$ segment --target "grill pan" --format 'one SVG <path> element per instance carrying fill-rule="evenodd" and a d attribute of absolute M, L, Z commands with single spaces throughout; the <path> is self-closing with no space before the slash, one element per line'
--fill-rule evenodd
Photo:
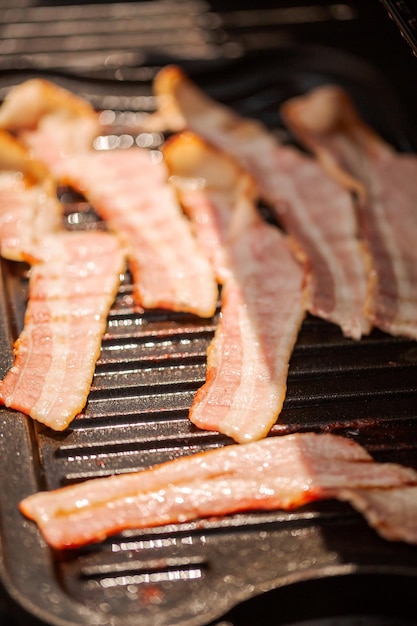
<path fill-rule="evenodd" d="M 277 625 L 319 626 L 416 626 L 417 547 L 381 540 L 348 504 L 329 500 L 288 512 L 254 512 L 146 530 L 124 532 L 101 543 L 61 554 L 48 549 L 34 524 L 20 516 L 17 503 L 30 493 L 109 474 L 138 470 L 160 462 L 232 443 L 223 435 L 197 430 L 186 417 L 195 392 L 205 381 L 206 350 L 215 330 L 218 312 L 210 321 L 162 310 L 140 311 L 133 304 L 130 277 L 127 271 L 112 309 L 86 408 L 65 433 L 55 433 L 16 412 L 0 409 L 0 576 L 16 621 L 23 624 L 127 626 Z M 417 469 L 417 343 L 410 340 L 391 337 L 377 330 L 358 343 L 343 337 L 337 327 L 309 316 L 303 325 L 290 364 L 287 396 L 282 414 L 270 434 L 277 436 L 299 431 L 333 432 L 357 440 L 379 461 L 395 461 Z M 317 46 L 291 45 L 237 59 L 182 61 L 186 70 L 208 93 L 241 113 L 262 119 L 283 141 L 292 141 L 278 116 L 279 103 L 316 85 L 331 82 L 340 84 L 350 92 L 366 120 L 400 150 L 415 150 L 414 131 L 400 100 L 379 72 L 362 60 L 338 50 Z M 34 76 L 43 76 L 88 98 L 97 107 L 114 113 L 108 132 L 109 145 L 145 141 L 157 150 L 163 136 L 142 137 L 140 116 L 152 110 L 151 80 L 160 63 L 142 66 L 142 79 L 117 81 L 57 69 L 48 71 L 22 67 L 0 73 L 0 88 L 5 94 L 12 85 Z M 27 292 L 27 267 L 2 260 L 0 298 L 1 376 L 12 363 L 11 344 L 22 328 Z M 70 189 L 62 188 L 59 194 L 65 206 L 65 223 L 68 228 L 103 228 L 91 207 Z"/>

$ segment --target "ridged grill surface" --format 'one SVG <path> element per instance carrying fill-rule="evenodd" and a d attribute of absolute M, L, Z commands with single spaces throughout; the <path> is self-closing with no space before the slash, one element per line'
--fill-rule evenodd
<path fill-rule="evenodd" d="M 35 526 L 21 517 L 16 507 L 23 495 L 96 477 L 142 469 L 167 460 L 232 443 L 224 435 L 196 429 L 186 417 L 195 393 L 205 380 L 206 351 L 216 327 L 219 311 L 209 320 L 162 310 L 142 311 L 134 304 L 130 274 L 126 272 L 111 310 L 87 406 L 66 433 L 55 433 L 11 411 L 0 410 L 0 470 L 5 479 L 0 496 L 0 574 L 8 590 L 29 614 L 55 625 L 162 626 L 201 626 L 220 616 L 240 601 L 271 590 L 284 589 L 274 621 L 313 615 L 296 600 L 290 610 L 283 599 L 305 582 L 311 584 L 308 602 L 314 612 L 315 581 L 347 580 L 355 605 L 344 603 L 343 584 L 336 590 L 331 581 L 317 592 L 330 610 L 349 615 L 354 606 L 375 611 L 373 590 L 396 589 L 400 613 L 408 615 L 417 573 L 416 548 L 381 540 L 349 506 L 331 500 L 290 512 L 253 512 L 142 531 L 127 531 L 99 544 L 63 555 L 53 553 L 44 545 Z M 162 24 L 175 47 L 183 29 L 201 39 L 189 56 L 197 63 L 186 68 L 209 93 L 242 113 L 263 120 L 283 141 L 291 140 L 279 119 L 278 105 L 288 97 L 322 82 L 338 81 L 354 94 L 366 117 L 398 147 L 409 150 L 411 142 L 401 105 L 380 76 L 355 58 L 314 47 L 283 48 L 265 56 L 232 59 L 246 37 L 265 27 L 266 14 L 243 11 L 215 13 L 204 2 L 154 2 L 86 6 L 81 21 L 78 6 L 27 7 L 14 2 L 0 9 L 0 66 L 12 63 L 0 77 L 3 96 L 11 85 L 35 74 L 48 77 L 88 98 L 95 106 L 106 111 L 107 132 L 96 144 L 99 149 L 137 145 L 157 150 L 165 137 L 142 132 L 141 120 L 155 108 L 150 81 L 169 51 L 161 34 Z M 270 434 L 279 435 L 299 431 L 333 432 L 358 440 L 377 460 L 398 462 L 417 467 L 417 342 L 376 332 L 358 342 L 344 338 L 337 327 L 309 316 L 303 325 L 290 364 L 287 396 L 282 414 Z M 113 38 L 121 37 L 129 49 L 130 32 L 139 29 L 141 54 L 147 52 L 147 36 L 161 38 L 163 54 L 145 64 L 137 57 L 121 66 L 130 80 L 113 81 L 115 68 L 104 67 L 99 45 L 94 38 L 97 66 L 87 50 L 73 50 L 74 40 L 68 41 L 51 72 L 43 70 L 41 55 L 52 50 L 60 34 L 55 28 L 64 11 L 73 38 L 84 33 L 91 44 L 90 27 L 112 47 Z M 27 292 L 27 268 L 3 261 L 0 326 L 3 349 L 3 374 L 11 364 L 11 344 L 22 328 Z M 103 228 L 92 207 L 70 189 L 60 189 L 67 229 Z M 310 21 L 353 19 L 356 12 L 349 3 L 327 10 L 311 3 Z M 30 60 L 24 54 L 34 17 L 46 40 L 33 46 Z M 301 14 L 277 12 L 267 29 L 293 21 Z M 223 40 L 221 63 L 210 52 L 211 42 Z M 377 605 L 383 614 L 390 595 L 382 593 Z M 360 594 L 361 575 L 366 582 L 367 600 Z M 4 42 L 15 39 L 15 49 L 8 52 Z M 84 80 L 96 72 L 103 80 Z M 31 72 L 32 62 L 42 70 Z M 384 100 L 385 108 L 374 106 Z"/>
<path fill-rule="evenodd" d="M 25 0 L 6 0 L 0 8 L 0 68 L 9 70 L 35 68 L 68 70 L 83 74 L 132 80 L 143 76 L 143 64 L 151 61 L 166 62 L 173 58 L 183 61 L 209 60 L 240 57 L 246 51 L 280 47 L 288 41 L 287 26 L 323 24 L 337 22 L 343 23 L 355 18 L 357 11 L 348 3 L 331 2 L 328 6 L 312 3 L 307 7 L 260 8 L 258 12 L 246 9 L 221 10 L 226 8 L 223 2 L 215 11 L 205 0 L 160 0 L 131 2 L 74 4 L 66 1 L 44 6 Z"/>

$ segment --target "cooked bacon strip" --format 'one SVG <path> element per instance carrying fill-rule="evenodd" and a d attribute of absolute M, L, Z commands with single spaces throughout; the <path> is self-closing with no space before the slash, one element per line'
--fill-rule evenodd
<path fill-rule="evenodd" d="M 214 338 L 208 349 L 208 357 L 206 382 L 197 392 L 189 414 L 190 420 L 200 428 L 219 431 L 239 442 L 247 442 L 262 438 L 268 433 L 281 411 L 286 394 L 288 365 L 305 313 L 305 300 L 303 290 L 304 272 L 294 257 L 286 237 L 274 226 L 267 224 L 258 214 L 253 201 L 254 191 L 252 181 L 230 157 L 210 146 L 194 135 L 189 133 L 175 137 L 163 150 L 170 172 L 182 181 L 181 192 L 201 239 L 207 242 L 207 230 L 209 234 L 208 245 L 223 283 L 221 314 Z M 184 180 L 200 182 L 200 190 L 190 190 Z"/>
<path fill-rule="evenodd" d="M 155 161 L 148 151 L 136 148 L 98 153 L 92 150 L 93 140 L 100 130 L 98 114 L 81 98 L 46 81 L 31 80 L 10 91 L 0 111 L 0 125 L 17 132 L 40 160 L 44 161 L 57 180 L 71 186 L 85 195 L 95 209 L 126 244 L 134 282 L 134 294 L 139 304 L 146 308 L 160 307 L 193 313 L 208 318 L 215 312 L 218 294 L 217 286 L 213 272 L 207 260 L 198 248 L 186 219 L 183 215 L 173 191 L 167 181 L 164 165 Z M 23 114 L 21 102 L 26 102 L 29 110 L 27 120 Z"/>
<path fill-rule="evenodd" d="M 358 212 L 363 234 L 372 262 L 372 281 L 367 313 L 374 325 L 393 335 L 403 335 L 417 339 L 417 156 L 398 153 L 361 120 L 353 102 L 343 90 L 337 87 L 326 86 L 314 90 L 305 96 L 291 100 L 283 108 L 283 113 L 289 124 L 309 148 L 313 150 L 331 175 L 356 194 Z"/>
<path fill-rule="evenodd" d="M 24 260 L 26 254 L 44 234 L 57 230 L 61 223 L 61 206 L 56 197 L 55 187 L 43 165 L 30 157 L 26 148 L 10 135 L 0 131 L 0 254 L 5 258 L 18 261 Z"/>
<path fill-rule="evenodd" d="M 277 218 L 295 242 L 298 255 L 306 264 L 310 277 L 308 310 L 312 313 L 339 325 L 346 335 L 358 339 L 369 332 L 370 325 L 364 314 L 364 307 L 367 290 L 367 276 L 363 251 L 357 237 L 357 226 L 352 201 L 349 194 L 326 175 L 318 163 L 294 149 L 281 145 L 263 125 L 256 121 L 242 118 L 226 107 L 213 101 L 203 93 L 176 67 L 168 67 L 159 72 L 155 80 L 154 88 L 159 100 L 159 114 L 173 129 L 188 128 L 199 134 L 220 148 L 232 154 L 251 174 L 256 181 L 261 195 L 270 205 Z"/>
<path fill-rule="evenodd" d="M 32 250 L 28 305 L 26 310 L 24 328 L 15 344 L 15 362 L 0 385 L 0 402 L 7 406 L 18 410 L 56 430 L 63 430 L 84 407 L 90 388 L 96 361 L 100 353 L 102 336 L 106 327 L 107 315 L 118 288 L 125 262 L 124 253 L 116 237 L 109 233 L 97 232 L 62 232 L 45 236 L 36 248 Z"/>
<path fill-rule="evenodd" d="M 31 79 L 20 84 L 10 90 L 0 108 L 0 127 L 16 133 L 26 145 L 32 149 L 37 158 L 46 164 L 53 174 L 63 158 L 76 155 L 92 148 L 94 138 L 99 134 L 101 126 L 97 112 L 82 98 L 48 81 L 41 79 Z"/>
<path fill-rule="evenodd" d="M 329 434 L 301 433 L 279 437 L 273 437 L 245 445 L 233 445 L 180 458 L 143 471 L 93 480 L 49 492 L 41 492 L 25 498 L 20 504 L 21 512 L 37 523 L 46 541 L 56 549 L 74 548 L 103 539 L 125 529 L 144 528 L 172 523 L 180 523 L 204 517 L 232 514 L 239 511 L 293 509 L 318 499 L 339 498 L 357 502 L 363 497 L 369 504 L 362 511 L 370 525 L 374 525 L 377 531 L 389 539 L 417 542 L 417 518 L 410 515 L 416 508 L 417 472 L 395 464 L 375 462 L 363 448 L 349 439 Z M 390 515 L 386 515 L 383 526 L 380 521 L 385 511 L 391 512 L 392 498 L 401 498 L 405 519 Z M 410 500 L 402 498 L 406 492 L 413 496 Z"/>
<path fill-rule="evenodd" d="M 126 150 L 115 150 L 107 152 L 90 152 L 67 161 L 61 178 L 84 194 L 113 231 L 119 234 L 127 246 L 136 299 L 145 308 L 163 307 L 178 311 L 186 311 L 208 318 L 214 314 L 218 296 L 218 289 L 213 271 L 207 258 L 200 250 L 195 239 L 189 222 L 182 212 L 173 187 L 168 184 L 166 168 L 162 162 L 154 161 L 149 151 L 137 147 Z"/>

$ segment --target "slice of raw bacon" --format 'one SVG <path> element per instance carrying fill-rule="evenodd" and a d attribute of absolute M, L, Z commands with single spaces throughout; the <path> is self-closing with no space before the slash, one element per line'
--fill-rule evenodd
<path fill-rule="evenodd" d="M 219 323 L 208 351 L 206 382 L 197 392 L 189 414 L 190 420 L 200 428 L 219 431 L 242 443 L 265 437 L 281 412 L 286 393 L 289 362 L 305 313 L 304 271 L 294 257 L 286 236 L 276 227 L 265 222 L 258 213 L 253 200 L 253 185 L 247 174 L 228 156 L 189 133 L 173 138 L 165 148 L 164 153 L 171 173 L 182 180 L 182 189 L 197 232 L 213 253 L 212 257 L 219 264 L 223 285 Z M 189 186 L 184 183 L 184 177 L 191 181 L 200 181 L 201 189 L 190 196 Z"/>
<path fill-rule="evenodd" d="M 336 180 L 355 193 L 361 230 L 369 251 L 372 265 L 371 293 L 368 301 L 367 314 L 374 325 L 393 335 L 405 335 L 417 340 L 417 155 L 398 153 L 380 137 L 360 118 L 352 100 L 342 89 L 332 86 L 325 86 L 316 89 L 303 97 L 293 99 L 286 103 L 282 111 L 289 125 L 306 145 L 315 152 L 325 168 Z"/>
<path fill-rule="evenodd" d="M 23 329 L 15 344 L 15 357 L 14 364 L 0 384 L 0 402 L 6 406 L 19 410 L 55 430 L 63 430 L 84 407 L 89 393 L 96 362 L 100 352 L 102 336 L 106 328 L 107 316 L 120 282 L 120 274 L 125 268 L 125 256 L 118 240 L 113 234 L 101 232 L 63 232 L 45 236 L 30 252 L 31 268 L 29 286 L 29 297 Z"/>
<path fill-rule="evenodd" d="M 45 167 L 40 163 L 31 158 L 26 148 L 10 135 L 0 130 L 0 256 L 17 261 L 25 260 L 25 254 L 44 234 L 55 231 L 61 226 L 62 208 L 56 197 L 55 186 L 52 182 Z"/>
<path fill-rule="evenodd" d="M 223 105 L 215 102 L 202 92 L 176 67 L 166 67 L 156 76 L 154 87 L 158 100 L 159 118 L 174 129 L 189 128 L 218 147 L 232 154 L 253 177 L 263 198 L 271 207 L 277 218 L 295 242 L 298 255 L 306 264 L 309 275 L 309 312 L 340 325 L 345 335 L 358 339 L 370 330 L 369 321 L 365 319 L 364 310 L 368 279 L 362 246 L 358 240 L 356 219 L 350 194 L 328 177 L 316 161 L 289 147 L 281 145 L 263 125 L 256 121 L 242 118 Z"/>
<path fill-rule="evenodd" d="M 155 161 L 148 150 L 137 148 L 104 152 L 89 152 L 72 159 L 67 159 L 63 168 L 61 179 L 83 193 L 110 228 L 120 236 L 127 248 L 131 272 L 133 276 L 134 294 L 138 303 L 145 308 L 163 307 L 176 311 L 185 311 L 204 317 L 211 317 L 215 312 L 218 296 L 218 288 L 211 265 L 197 244 L 188 219 L 183 214 L 173 186 L 168 184 L 166 166 L 160 161 Z"/>
<path fill-rule="evenodd" d="M 47 81 L 35 79 L 26 82 L 11 90 L 0 109 L 0 126 L 14 131 L 48 167 L 57 181 L 71 186 L 85 195 L 99 214 L 122 239 L 126 246 L 134 283 L 134 295 L 139 305 L 145 308 L 161 307 L 208 317 L 215 312 L 218 290 L 212 269 L 196 243 L 187 220 L 182 213 L 173 190 L 167 181 L 164 164 L 153 159 L 149 151 L 135 147 L 104 152 L 93 151 L 93 141 L 100 131 L 99 116 L 84 99 Z M 27 118 L 23 114 L 24 103 L 28 110 Z"/>
<path fill-rule="evenodd" d="M 375 462 L 362 447 L 349 439 L 330 434 L 299 433 L 291 435 L 266 438 L 259 442 L 229 446 L 176 459 L 143 471 L 105 478 L 99 478 L 49 492 L 42 492 L 29 496 L 20 503 L 21 512 L 37 523 L 46 541 L 56 549 L 74 548 L 103 539 L 125 529 L 143 528 L 253 510 L 291 510 L 313 501 L 330 498 L 346 499 L 357 505 L 369 523 L 385 538 L 417 543 L 417 472 L 396 464 Z M 388 514 L 392 509 L 392 501 L 401 501 L 401 516 Z"/>
<path fill-rule="evenodd" d="M 275 152 L 273 184 L 275 213 L 293 240 L 296 254 L 306 265 L 309 277 L 309 309 L 310 313 L 339 325 L 345 335 L 354 339 L 359 339 L 370 332 L 371 326 L 365 315 L 365 305 L 369 290 L 366 250 L 358 238 L 358 226 L 350 195 L 339 185 L 326 176 L 317 162 L 291 147 L 282 147 Z"/>

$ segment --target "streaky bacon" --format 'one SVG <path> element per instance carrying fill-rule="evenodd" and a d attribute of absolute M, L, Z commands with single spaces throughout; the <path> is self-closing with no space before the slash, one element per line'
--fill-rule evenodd
<path fill-rule="evenodd" d="M 40 492 L 21 500 L 20 507 L 22 513 L 37 523 L 46 541 L 55 549 L 74 548 L 100 540 L 126 529 L 136 529 L 188 521 L 211 516 L 222 516 L 241 511 L 282 509 L 290 510 L 320 499 L 339 498 L 357 505 L 371 526 L 388 539 L 417 543 L 416 500 L 417 472 L 396 464 L 375 462 L 361 446 L 350 439 L 330 434 L 299 433 L 291 435 L 272 437 L 243 445 L 236 444 L 176 459 L 142 471 L 102 478 L 92 479 L 74 486 L 68 486 L 49 492 Z M 392 511 L 392 501 L 401 499 L 403 517 L 383 513 Z"/>
<path fill-rule="evenodd" d="M 0 128 L 8 130 L 18 135 L 21 140 L 32 150 L 34 155 L 48 166 L 50 172 L 54 173 L 63 158 L 82 153 L 92 148 L 94 139 L 99 134 L 101 127 L 98 114 L 89 103 L 82 98 L 55 84 L 43 79 L 31 79 L 21 83 L 10 90 L 6 96 L 0 108 Z"/>
<path fill-rule="evenodd" d="M 163 120 L 175 130 L 189 128 L 220 148 L 232 154 L 255 179 L 262 197 L 270 206 L 276 217 L 294 241 L 299 258 L 304 260 L 310 276 L 308 309 L 311 313 L 339 325 L 346 336 L 357 339 L 370 331 L 370 322 L 365 318 L 364 309 L 368 280 L 366 264 L 358 236 L 354 207 L 349 193 L 328 177 L 318 162 L 294 149 L 283 145 L 258 121 L 242 118 L 227 107 L 210 99 L 175 66 L 168 66 L 159 72 L 155 78 L 154 89 L 158 99 L 157 123 Z"/>
<path fill-rule="evenodd" d="M 104 152 L 93 150 L 94 139 L 101 131 L 98 113 L 82 98 L 45 80 L 32 79 L 11 90 L 0 108 L 0 126 L 15 131 L 30 148 L 35 155 L 46 164 L 57 181 L 71 186 L 85 195 L 94 208 L 123 240 L 127 247 L 134 283 L 134 295 L 139 305 L 145 308 L 159 307 L 188 312 L 209 318 L 215 311 L 218 295 L 218 289 L 212 269 L 196 243 L 187 220 L 183 215 L 173 190 L 167 181 L 165 166 L 151 157 L 149 151 L 135 147 Z M 23 103 L 27 104 L 28 116 L 23 116 Z"/>
<path fill-rule="evenodd" d="M 96 362 L 100 352 L 102 336 L 106 328 L 107 316 L 119 286 L 121 273 L 125 266 L 125 254 L 117 238 L 110 233 L 98 232 L 62 232 L 44 236 L 32 250 L 30 260 L 32 264 L 29 282 L 29 298 L 22 332 L 15 343 L 14 351 L 15 355 L 14 364 L 0 384 L 0 402 L 6 406 L 19 410 L 55 430 L 63 430 L 84 407 L 89 393 Z"/>
<path fill-rule="evenodd" d="M 371 292 L 367 304 L 367 315 L 375 326 L 393 335 L 405 335 L 417 340 L 417 155 L 398 152 L 388 144 L 361 119 L 353 102 L 345 91 L 336 86 L 325 86 L 316 89 L 302 97 L 292 99 L 284 105 L 282 112 L 289 125 L 299 137 L 318 157 L 330 175 L 355 194 L 362 234 L 368 248 L 372 266 Z"/>
<path fill-rule="evenodd" d="M 18 141 L 6 132 L 0 131 L 0 255 L 11 260 L 20 261 L 24 260 L 25 254 L 44 234 L 58 230 L 61 224 L 62 208 L 57 199 L 55 187 L 44 166 L 39 162 L 31 158 L 27 149 Z"/>
<path fill-rule="evenodd" d="M 305 313 L 304 271 L 294 257 L 286 236 L 262 219 L 255 206 L 253 183 L 245 172 L 227 155 L 212 147 L 194 135 L 188 133 L 176 137 L 165 146 L 164 154 L 171 173 L 182 180 L 182 189 L 197 232 L 205 242 L 209 233 L 209 247 L 215 261 L 219 266 L 223 284 L 220 319 L 208 351 L 206 382 L 197 392 L 189 413 L 190 420 L 200 428 L 219 431 L 242 443 L 265 437 L 281 412 L 286 393 L 289 362 Z M 206 198 L 203 215 L 201 200 L 191 196 L 184 179 L 199 181 L 202 188 L 197 192 Z"/>
<path fill-rule="evenodd" d="M 105 152 L 90 152 L 65 161 L 62 166 L 61 179 L 83 193 L 110 228 L 120 236 L 126 245 L 133 278 L 134 294 L 138 303 L 145 308 L 163 307 L 177 311 L 184 311 L 210 318 L 215 312 L 218 296 L 218 289 L 213 269 L 196 242 L 189 220 L 183 214 L 173 186 L 167 182 L 168 175 L 164 163 L 153 159 L 149 151 L 133 147 L 127 150 L 122 149 Z"/>
<path fill-rule="evenodd" d="M 256 201 L 257 191 L 253 180 L 238 164 L 234 159 L 223 152 L 214 148 L 199 136 L 191 132 L 187 131 L 171 136 L 162 147 L 163 156 L 170 176 L 170 180 L 178 190 L 180 201 L 193 226 L 193 230 L 201 248 L 210 260 L 219 283 L 225 282 L 230 271 L 228 255 L 228 242 L 235 208 L 241 199 Z"/>

